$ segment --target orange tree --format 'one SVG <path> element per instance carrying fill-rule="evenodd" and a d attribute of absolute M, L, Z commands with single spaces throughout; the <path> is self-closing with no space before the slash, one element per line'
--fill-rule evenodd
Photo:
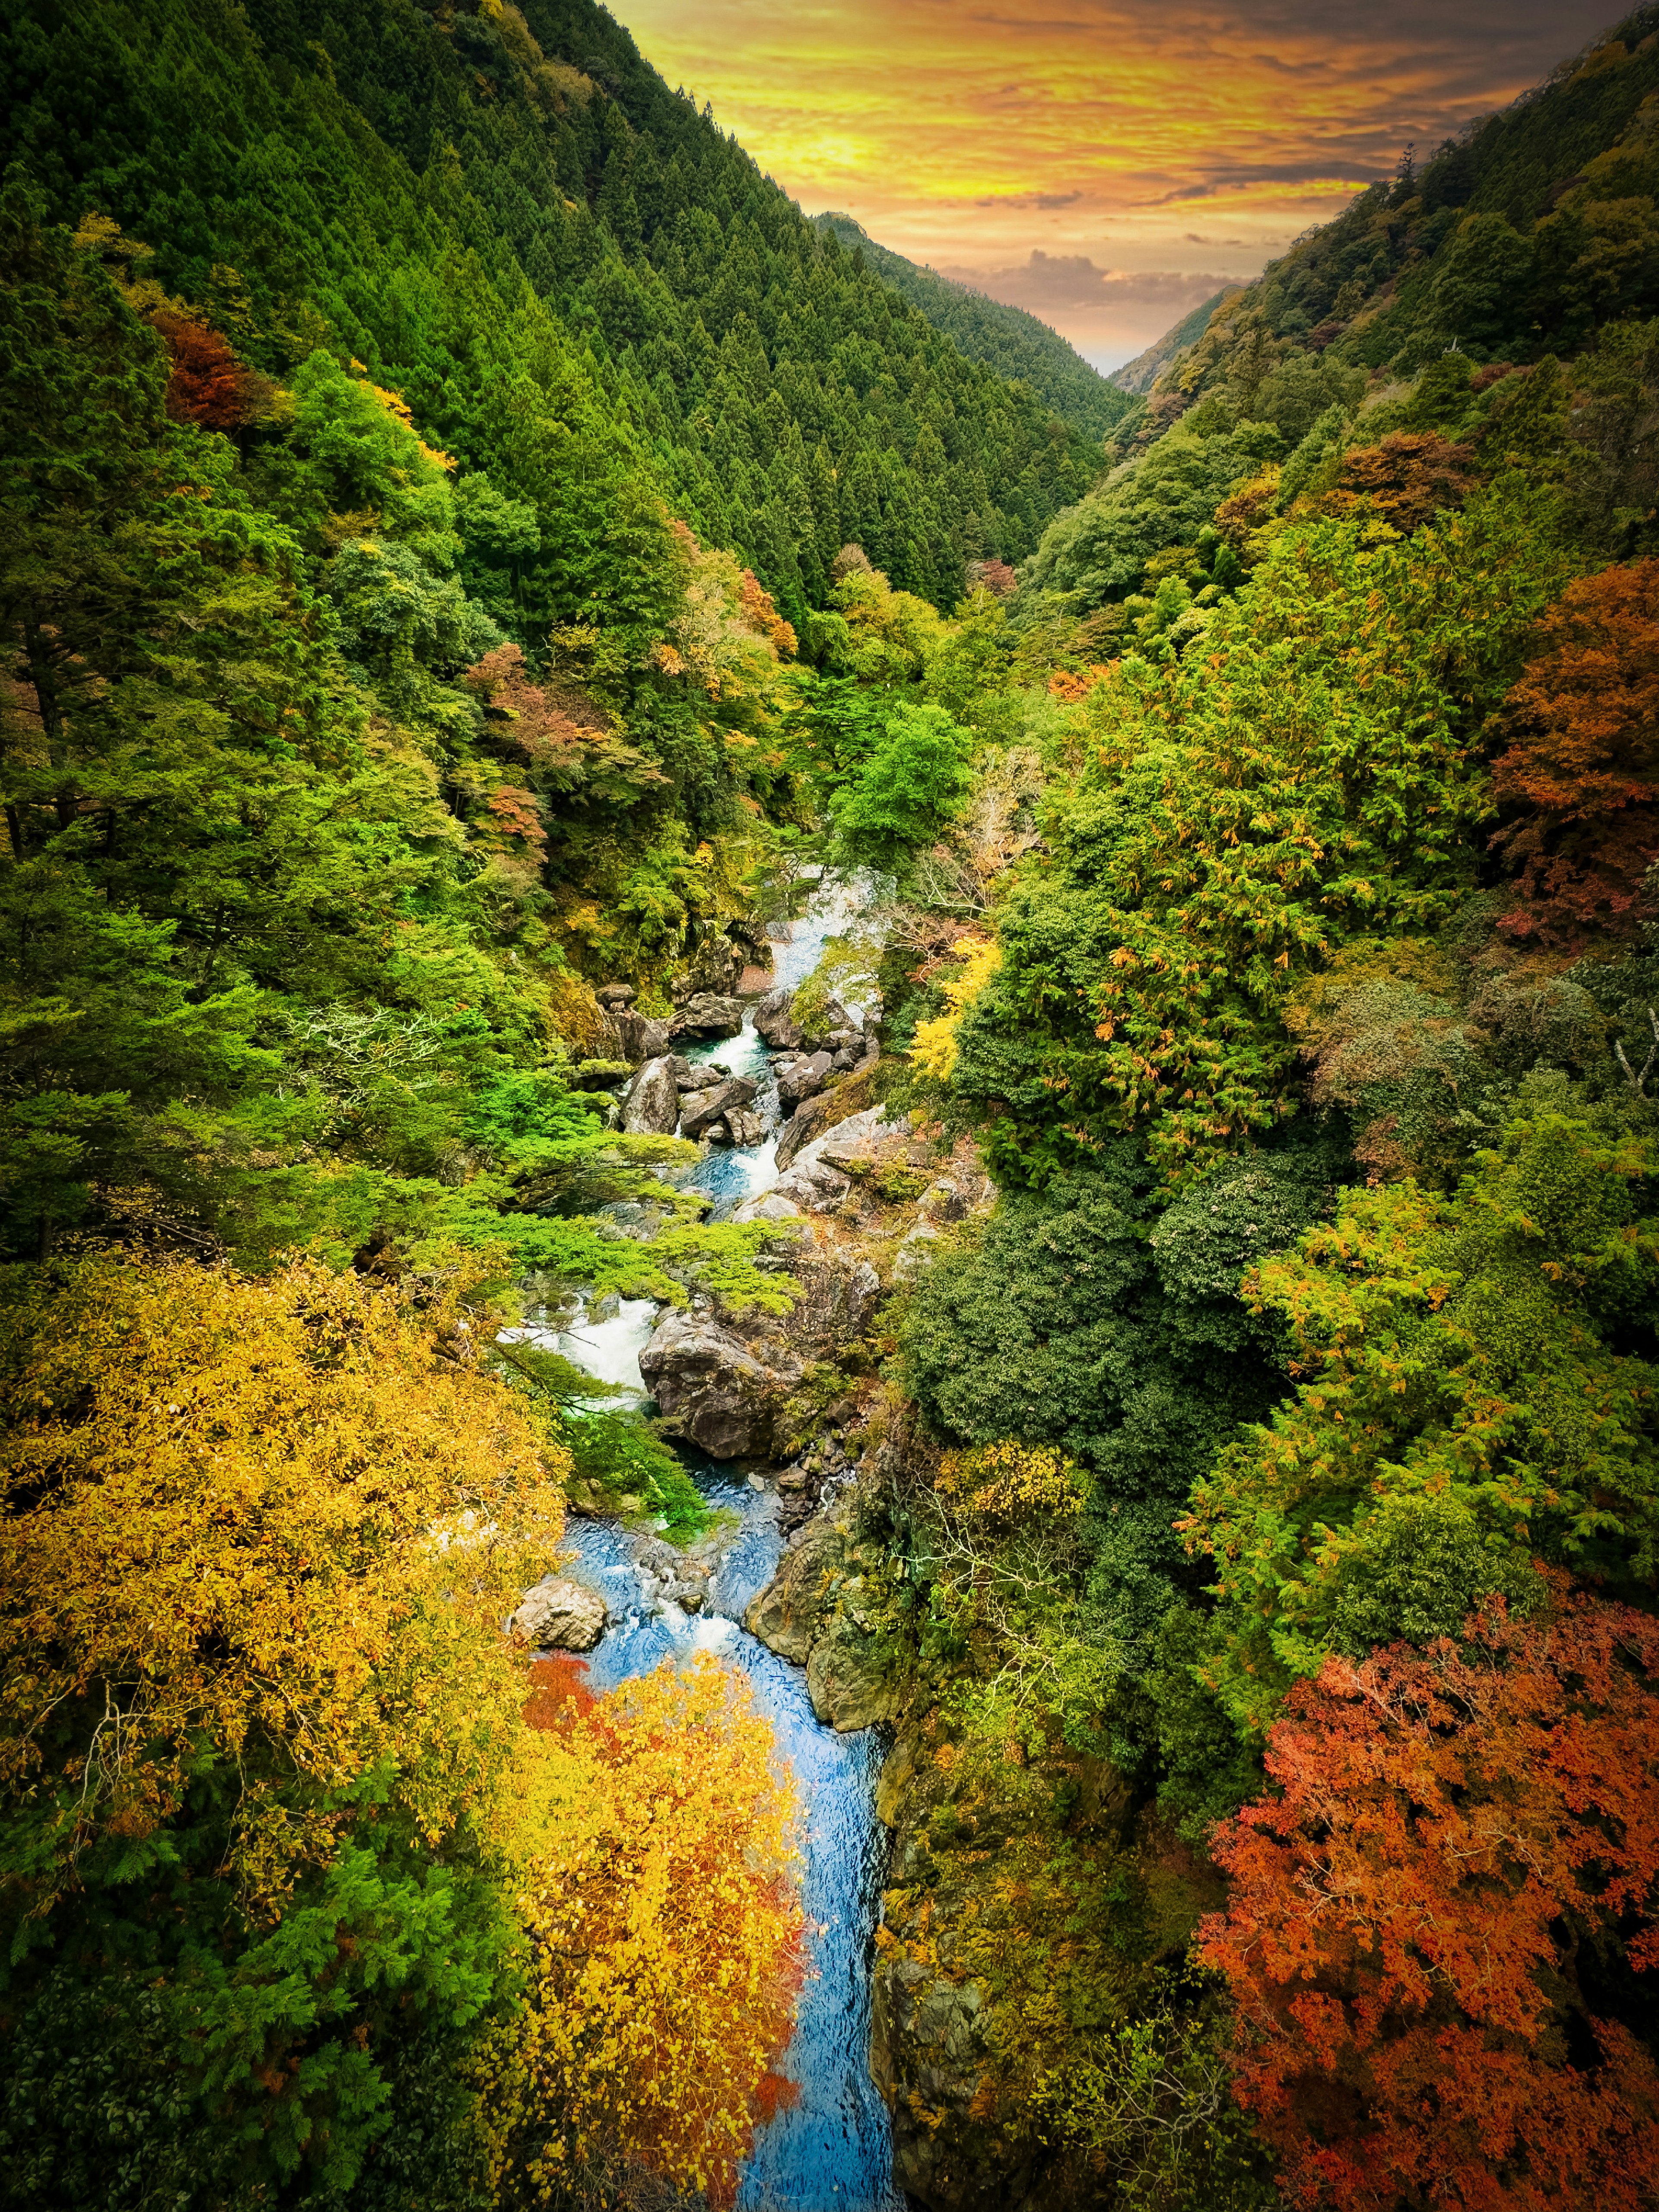
<path fill-rule="evenodd" d="M 556 2204 L 596 2175 L 634 2163 L 719 2205 L 733 2202 L 738 2167 L 758 2124 L 789 2091 L 775 2069 L 793 2021 L 801 1919 L 793 1893 L 794 1796 L 774 1768 L 772 1729 L 753 1710 L 747 1682 L 705 1656 L 684 1674 L 665 1668 L 597 1701 L 566 1670 L 539 1664 L 514 1812 L 514 1846 L 522 1869 L 519 1910 L 534 1949 L 526 2003 L 501 2029 L 483 2102 L 494 2124 L 493 2177 L 499 2202 Z"/>
<path fill-rule="evenodd" d="M 1279 1792 L 1219 1828 L 1214 1851 L 1231 1878 L 1230 1905 L 1200 1929 L 1201 1955 L 1226 1978 L 1238 2008 L 1234 2083 L 1279 2158 L 1280 2186 L 1297 2205 L 1375 2212 L 1455 2206 L 1459 2212 L 1538 2212 L 1571 2203 L 1627 2212 L 1646 2206 L 1659 2146 L 1659 2070 L 1644 2040 L 1653 2014 L 1643 1984 L 1659 1959 L 1659 1625 L 1650 1616 L 1583 1596 L 1559 1601 L 1537 1624 L 1517 1624 L 1496 1600 L 1452 1638 L 1327 1662 L 1316 1682 L 1298 1683 L 1270 1737 L 1266 1764 Z"/>
<path fill-rule="evenodd" d="M 1571 585 L 1538 628 L 1540 651 L 1506 697 L 1494 725 L 1503 745 L 1494 764 L 1494 793 L 1513 817 L 1494 841 L 1517 871 L 1519 903 L 1501 926 L 1516 934 L 1570 941 L 1596 927 L 1629 935 L 1653 910 L 1644 878 L 1659 854 L 1659 559 L 1607 569 Z"/>
<path fill-rule="evenodd" d="M 12 1960 L 3 2015 L 12 2094 L 0 2120 L 0 2159 L 30 2203 L 126 2203 L 116 2179 L 136 2165 L 148 2182 L 266 2187 L 302 2169 L 324 2187 L 349 2185 L 387 2114 L 387 2053 L 422 2022 L 475 2015 L 495 1989 L 507 1932 L 489 1834 L 498 1785 L 521 1734 L 522 1671 L 498 1625 L 562 1529 L 561 1454 L 532 1427 L 520 1401 L 475 1370 L 459 1285 L 441 1287 L 421 1315 L 354 1279 L 299 1261 L 257 1283 L 218 1268 L 94 1259 L 0 1275 L 4 1514 L 0 1518 L 0 1900 Z M 85 2081 L 86 2053 L 108 2048 L 118 2081 Z"/>

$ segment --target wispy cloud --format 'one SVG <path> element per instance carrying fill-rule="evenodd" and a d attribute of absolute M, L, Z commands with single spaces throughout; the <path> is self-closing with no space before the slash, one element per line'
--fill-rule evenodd
<path fill-rule="evenodd" d="M 1090 350 L 1122 358 L 1148 341 L 1141 318 L 1162 312 L 1153 295 L 1140 307 L 1113 277 L 1187 278 L 1187 264 L 1220 252 L 1228 279 L 1247 275 L 1365 182 L 1389 173 L 1408 140 L 1424 150 L 1530 86 L 1594 30 L 1579 0 L 1392 0 L 1389 9 L 1355 9 L 1349 0 L 1009 0 L 964 9 L 954 0 L 611 0 L 650 61 L 714 101 L 717 117 L 805 207 L 848 209 L 882 242 L 932 264 L 1030 284 L 1034 249 L 1054 263 L 1085 258 L 1101 276 L 1085 304 L 1053 306 L 1050 318 Z M 1203 237 L 1188 228 L 1198 208 L 1215 209 L 1225 236 Z M 1100 297 L 1120 303 L 1117 336 L 1102 335 Z"/>

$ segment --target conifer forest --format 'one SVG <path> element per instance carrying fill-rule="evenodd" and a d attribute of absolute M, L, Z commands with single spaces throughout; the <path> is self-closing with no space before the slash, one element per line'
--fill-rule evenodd
<path fill-rule="evenodd" d="M 1515 101 L 1370 185 L 1113 383 L 1047 325 L 802 207 L 593 0 L 11 0 L 0 46 L 0 2206 L 59 2212 L 1656 2212 L 1659 2187 L 1659 6 L 1644 6 Z"/>

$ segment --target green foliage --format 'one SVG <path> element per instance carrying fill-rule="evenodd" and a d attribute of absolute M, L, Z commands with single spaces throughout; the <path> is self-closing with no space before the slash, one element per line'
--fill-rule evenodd
<path fill-rule="evenodd" d="M 944 333 L 970 359 L 988 364 L 1001 376 L 1026 383 L 1055 414 L 1086 435 L 1098 440 L 1108 435 L 1133 404 L 1127 395 L 1091 368 L 1059 333 L 1035 316 L 918 265 L 875 242 L 851 216 L 830 212 L 815 218 L 819 227 L 834 234 L 845 248 L 859 250 L 866 265 Z"/>
<path fill-rule="evenodd" d="M 1247 587 L 1213 614 L 1202 651 L 1161 675 L 1133 659 L 1095 689 L 1076 718 L 1086 764 L 1051 806 L 1048 854 L 1019 870 L 999 926 L 1004 964 L 962 1023 L 955 1091 L 1007 1108 L 994 1140 L 1003 1170 L 1039 1176 L 1122 1130 L 1144 1130 L 1153 1158 L 1176 1179 L 1291 1111 L 1295 1055 L 1284 1026 L 1284 1002 L 1296 980 L 1359 933 L 1431 923 L 1449 911 L 1470 872 L 1466 839 L 1486 804 L 1475 735 L 1517 663 L 1528 626 L 1565 572 L 1548 494 L 1511 477 L 1458 514 L 1400 544 L 1372 544 L 1363 526 L 1326 524 L 1285 532 Z"/>
<path fill-rule="evenodd" d="M 1123 462 L 1083 502 L 1052 524 L 1024 574 L 1027 588 L 1055 596 L 1069 611 L 1082 612 L 1124 598 L 1139 586 L 1152 556 L 1171 547 L 1193 545 L 1229 492 L 1285 451 L 1285 441 L 1272 424 L 1251 420 L 1235 426 L 1224 414 L 1205 434 L 1183 422 L 1139 459 Z"/>
<path fill-rule="evenodd" d="M 853 780 L 835 793 L 830 805 L 840 854 L 849 865 L 896 876 L 905 872 L 920 851 L 939 836 L 970 788 L 966 758 L 971 738 L 940 706 L 902 706 L 895 708 L 886 720 L 880 738 Z"/>
<path fill-rule="evenodd" d="M 1659 1441 L 1654 1437 L 1652 1308 L 1659 1226 L 1646 1208 L 1656 1159 L 1650 1144 L 1559 1114 L 1540 1113 L 1506 1130 L 1501 1149 L 1481 1153 L 1453 1200 L 1439 1200 L 1414 1184 L 1345 1193 L 1334 1224 L 1309 1232 L 1296 1253 L 1264 1263 L 1248 1286 L 1253 1306 L 1285 1316 L 1294 1335 L 1297 1395 L 1270 1423 L 1227 1446 L 1194 1492 L 1188 1540 L 1215 1557 L 1223 1635 L 1211 1664 L 1223 1700 L 1242 1724 L 1263 1729 L 1291 1679 L 1315 1674 L 1333 1649 L 1357 1655 L 1401 1635 L 1421 1643 L 1452 1632 L 1487 1592 L 1524 1604 L 1534 1594 L 1534 1554 L 1604 1575 L 1652 1580 L 1659 1552 Z"/>

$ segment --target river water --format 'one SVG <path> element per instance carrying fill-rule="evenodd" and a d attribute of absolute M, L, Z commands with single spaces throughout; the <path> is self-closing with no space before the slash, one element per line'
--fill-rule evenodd
<path fill-rule="evenodd" d="M 707 1610 L 696 1617 L 649 1597 L 614 1523 L 572 1522 L 570 1571 L 606 1596 L 611 1622 L 586 1662 L 590 1685 L 600 1692 L 656 1668 L 710 1652 L 749 1676 L 757 1707 L 769 1720 L 802 1807 L 807 1968 L 795 2030 L 781 2065 L 799 2096 L 760 2131 L 739 2184 L 738 2212 L 898 2212 L 902 2201 L 892 2190 L 889 2115 L 869 2075 L 871 1964 L 885 1850 L 873 1799 L 883 1751 L 876 1729 L 842 1735 L 816 1722 L 801 1669 L 777 1658 L 739 1626 L 749 1601 L 772 1578 L 783 1549 L 776 1491 L 758 1492 L 714 1463 L 691 1464 L 692 1477 L 711 1504 L 740 1516 L 711 1583 Z M 637 1359 L 657 1317 L 650 1301 L 630 1301 L 605 1322 L 579 1322 L 558 1340 L 558 1349 L 597 1376 L 644 1393 Z M 711 1147 L 687 1182 L 711 1197 L 718 1217 L 775 1182 L 775 1133 L 755 1148 Z M 774 981 L 793 987 L 815 967 L 825 937 L 845 928 L 855 910 L 844 890 L 819 892 L 789 943 L 774 946 Z M 764 1046 L 748 1018 L 740 1036 L 690 1048 L 688 1059 L 716 1061 L 763 1085 L 756 1108 L 774 1121 L 776 1105 Z"/>

